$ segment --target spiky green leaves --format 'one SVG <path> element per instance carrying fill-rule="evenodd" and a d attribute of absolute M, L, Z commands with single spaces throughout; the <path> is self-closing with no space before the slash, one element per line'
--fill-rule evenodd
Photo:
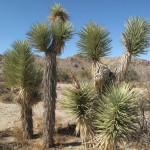
<path fill-rule="evenodd" d="M 72 28 L 73 28 L 71 24 L 68 22 L 66 22 L 64 23 L 59 21 L 54 23 L 51 25 L 51 30 L 53 34 L 56 38 L 59 38 L 65 40 L 69 40 L 71 38 L 72 34 Z"/>
<path fill-rule="evenodd" d="M 143 54 L 147 53 L 148 49 L 148 48 L 150 45 L 150 22 L 147 20 L 143 18 L 139 17 L 132 17 L 128 19 L 125 24 L 125 29 L 123 33 L 122 34 L 122 43 L 127 51 L 134 56 L 140 56 L 138 55 Z"/>
<path fill-rule="evenodd" d="M 58 22 L 54 22 L 51 26 L 51 30 L 54 43 L 57 48 L 58 46 L 57 50 L 57 54 L 60 55 L 62 51 L 63 47 L 64 49 L 65 43 L 65 42 L 69 40 L 70 38 L 71 40 L 72 35 L 72 31 L 73 27 L 72 26 L 69 22 L 65 22 L 57 21 Z"/>
<path fill-rule="evenodd" d="M 133 133 L 136 127 L 137 111 L 135 103 L 135 96 L 137 96 L 133 89 L 127 84 L 123 84 L 119 85 L 114 85 L 108 89 L 106 93 L 102 97 L 102 99 L 103 105 L 100 106 L 100 110 L 102 110 L 96 113 L 97 118 L 96 121 L 96 126 L 99 130 L 100 141 L 99 146 L 102 146 L 102 142 L 105 146 L 106 143 L 110 144 L 109 142 L 116 144 L 117 142 L 121 142 L 128 138 L 129 134 Z"/>
<path fill-rule="evenodd" d="M 8 86 L 19 86 L 30 85 L 31 80 L 31 76 L 33 79 L 33 75 L 31 74 L 33 66 L 33 57 L 31 51 L 31 47 L 30 49 L 29 45 L 27 41 L 16 41 L 11 45 L 12 47 L 12 51 L 7 51 L 5 54 L 4 74 L 5 80 Z"/>
<path fill-rule="evenodd" d="M 96 24 L 94 23 L 90 23 L 81 29 L 83 30 L 78 34 L 80 38 L 79 42 L 77 44 L 79 48 L 79 52 L 81 55 L 94 62 L 99 60 L 100 57 L 103 57 L 108 55 L 111 49 L 110 45 L 111 39 L 109 37 L 109 33 L 105 28 L 101 26 L 100 27 Z"/>
<path fill-rule="evenodd" d="M 64 107 L 65 108 L 69 111 L 76 120 L 77 125 L 76 130 L 77 133 L 80 132 L 81 137 L 85 143 L 85 140 L 90 139 L 93 134 L 93 126 L 92 122 L 93 118 L 93 112 L 95 105 L 95 100 L 96 102 L 98 98 L 96 92 L 93 88 L 88 85 L 82 85 L 81 88 L 77 89 L 71 88 L 66 89 L 63 94 L 64 97 L 62 103 Z"/>
<path fill-rule="evenodd" d="M 51 31 L 49 25 L 44 23 L 37 23 L 32 25 L 30 30 L 27 34 L 28 38 L 31 43 L 33 47 L 39 51 L 44 52 L 46 52 L 51 42 Z"/>
<path fill-rule="evenodd" d="M 33 25 L 31 28 L 31 30 L 27 33 L 29 41 L 30 41 L 31 45 L 39 51 L 45 52 L 51 50 L 49 49 L 53 44 L 53 51 L 54 49 L 56 50 L 56 54 L 61 54 L 61 51 L 64 46 L 66 41 L 70 39 L 72 35 L 72 25 L 68 22 L 62 23 L 64 22 L 58 21 L 57 21 L 50 25 L 42 23 L 38 23 Z"/>
<path fill-rule="evenodd" d="M 88 116 L 92 113 L 90 111 L 92 107 L 92 105 L 93 103 L 96 98 L 96 94 L 95 90 L 91 88 L 91 87 L 87 85 L 83 85 L 80 89 L 69 88 L 65 89 L 63 94 L 64 98 L 63 97 L 63 102 L 62 102 L 64 107 L 68 109 L 75 118 L 81 118 L 87 116 Z"/>
<path fill-rule="evenodd" d="M 20 94 L 22 94 L 24 91 L 28 93 L 28 99 L 26 99 L 26 104 L 30 105 L 30 106 L 37 102 L 37 97 L 39 97 L 39 90 L 42 79 L 42 73 L 39 67 L 38 69 L 34 63 L 34 59 L 32 54 L 31 49 L 27 41 L 17 41 L 12 44 L 12 50 L 5 53 L 4 73 L 4 77 L 6 85 L 10 87 L 16 87 Z M 22 100 L 21 97 L 23 97 L 23 96 L 18 94 L 18 99 L 20 104 L 22 104 Z"/>
<path fill-rule="evenodd" d="M 69 20 L 69 16 L 64 8 L 61 8 L 63 7 L 59 4 L 55 4 L 51 9 L 52 12 L 50 16 L 48 17 L 51 22 L 56 22 L 58 20 L 62 20 L 60 21 L 65 22 Z"/>

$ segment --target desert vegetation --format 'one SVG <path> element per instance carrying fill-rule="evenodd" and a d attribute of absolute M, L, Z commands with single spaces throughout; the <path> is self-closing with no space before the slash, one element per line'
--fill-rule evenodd
<path fill-rule="evenodd" d="M 39 150 L 58 149 L 67 149 L 69 144 L 65 142 L 77 138 L 80 142 L 75 149 L 94 150 L 114 150 L 129 149 L 126 147 L 130 144 L 132 148 L 143 149 L 150 149 L 150 87 L 146 85 L 146 97 L 141 91 L 133 82 L 138 82 L 139 74 L 130 68 L 131 60 L 141 54 L 146 54 L 150 45 L 150 21 L 140 17 L 131 17 L 126 20 L 124 32 L 123 30 L 121 41 L 125 49 L 125 53 L 118 59 L 114 68 L 112 68 L 102 63 L 102 58 L 109 55 L 111 51 L 111 43 L 110 32 L 104 26 L 91 22 L 86 25 L 78 32 L 79 40 L 77 43 L 80 59 L 85 60 L 91 63 L 91 71 L 83 69 L 79 72 L 73 71 L 79 65 L 74 65 L 74 68 L 66 70 L 57 65 L 57 57 L 61 55 L 63 51 L 66 42 L 73 37 L 73 27 L 69 20 L 70 18 L 66 10 L 59 4 L 55 4 L 51 9 L 51 13 L 48 18 L 49 23 L 37 23 L 32 25 L 27 33 L 27 40 L 23 41 L 18 40 L 13 43 L 10 50 L 5 52 L 4 57 L 4 61 L 3 76 L 5 85 L 11 92 L 12 99 L 19 104 L 21 113 L 21 121 L 22 123 L 20 127 L 14 127 L 11 132 L 0 132 L 0 138 L 7 136 L 14 136 L 17 142 L 16 149 L 19 149 L 18 145 L 25 149 L 35 149 Z M 36 62 L 31 48 L 45 53 L 44 62 L 40 65 Z M 44 104 L 38 111 L 43 109 L 41 118 L 33 118 L 33 110 L 38 102 Z M 66 124 L 55 113 L 59 106 L 59 111 L 65 111 L 67 116 L 62 119 L 70 120 Z M 0 142 L 0 149 L 9 149 L 10 147 Z M 64 113 L 60 112 L 60 116 Z M 72 117 L 74 121 L 70 121 Z"/>

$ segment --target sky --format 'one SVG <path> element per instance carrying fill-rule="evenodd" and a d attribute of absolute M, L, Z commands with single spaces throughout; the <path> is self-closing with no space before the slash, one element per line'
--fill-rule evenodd
<path fill-rule="evenodd" d="M 74 27 L 74 34 L 71 40 L 67 42 L 63 54 L 60 56 L 63 58 L 67 57 L 72 56 L 78 53 L 77 43 L 79 39 L 77 33 L 81 31 L 82 27 L 84 27 L 90 21 L 104 26 L 110 33 L 110 38 L 112 39 L 111 48 L 112 46 L 110 57 L 117 57 L 122 55 L 125 50 L 121 43 L 121 33 L 123 33 L 125 20 L 132 16 L 140 16 L 150 20 L 150 0 L 0 0 L 0 20 L 1 18 L 0 25 L 0 54 L 3 54 L 7 50 L 11 48 L 11 44 L 16 40 L 26 40 L 26 34 L 30 29 L 31 25 L 38 22 L 48 22 L 48 16 L 51 12 L 50 13 L 50 9 L 55 3 L 59 3 L 66 9 L 70 16 L 70 21 Z M 150 52 L 145 55 L 141 55 L 140 58 L 150 60 Z M 41 55 L 43 54 L 38 54 Z"/>

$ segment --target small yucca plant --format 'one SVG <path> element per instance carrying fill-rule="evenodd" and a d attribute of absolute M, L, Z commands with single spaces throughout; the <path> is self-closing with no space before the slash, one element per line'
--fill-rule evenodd
<path fill-rule="evenodd" d="M 102 150 L 115 150 L 118 142 L 119 143 L 120 143 L 127 139 L 131 133 L 133 133 L 136 127 L 137 111 L 135 103 L 136 94 L 132 88 L 127 84 L 123 84 L 125 85 L 113 85 L 112 87 L 108 88 L 106 93 L 102 96 L 102 100 L 103 104 L 98 107 L 100 107 L 100 111 L 98 111 L 94 114 L 96 114 L 95 125 L 98 130 L 98 135 L 95 136 L 95 149 Z"/>
<path fill-rule="evenodd" d="M 83 85 L 78 89 L 72 88 L 68 88 L 64 91 L 63 96 L 63 100 L 62 105 L 63 103 L 64 108 L 66 108 L 76 120 L 76 133 L 80 133 L 81 139 L 82 137 L 82 142 L 84 143 L 91 139 L 92 138 L 94 134 L 93 122 L 93 113 L 96 101 L 99 100 L 97 96 L 96 92 L 93 87 L 91 87 L 88 85 Z"/>

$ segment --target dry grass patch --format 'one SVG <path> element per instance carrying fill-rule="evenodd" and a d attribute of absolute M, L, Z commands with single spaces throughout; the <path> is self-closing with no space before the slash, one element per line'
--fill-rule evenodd
<path fill-rule="evenodd" d="M 36 117 L 34 120 L 34 129 L 36 133 L 40 136 L 42 135 L 43 127 L 43 121 L 42 117 Z"/>
<path fill-rule="evenodd" d="M 22 130 L 18 127 L 14 127 L 12 131 L 12 135 L 15 139 L 17 144 L 23 147 L 24 146 L 28 146 L 32 143 L 30 141 L 23 138 L 23 134 Z"/>
<path fill-rule="evenodd" d="M 31 145 L 33 149 L 34 150 L 45 150 L 44 147 L 43 143 L 41 141 L 37 141 L 33 143 L 31 144 L 33 145 Z"/>

